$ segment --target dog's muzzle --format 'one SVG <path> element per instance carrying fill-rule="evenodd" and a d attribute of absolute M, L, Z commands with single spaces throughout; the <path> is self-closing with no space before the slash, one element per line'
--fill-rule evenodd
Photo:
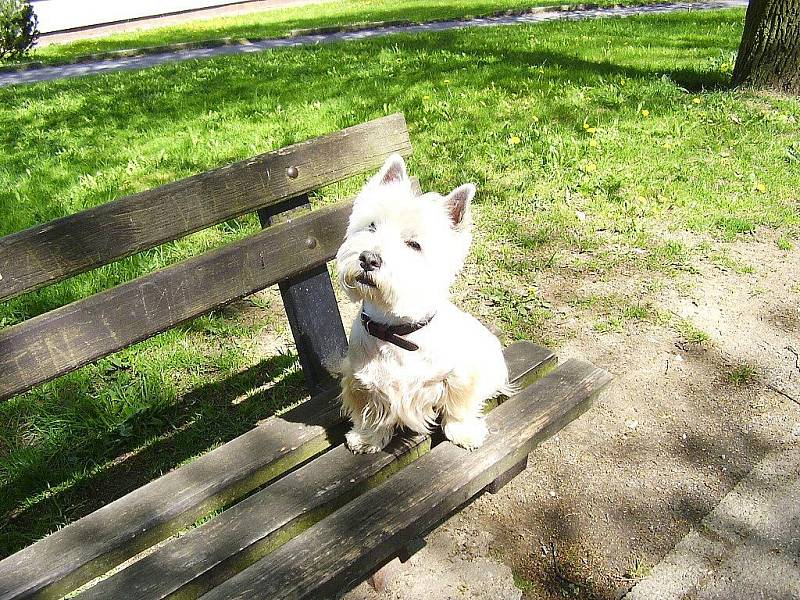
<path fill-rule="evenodd" d="M 355 277 L 355 281 L 361 284 L 365 285 L 369 287 L 377 287 L 377 286 L 372 277 L 369 271 L 363 271 Z"/>

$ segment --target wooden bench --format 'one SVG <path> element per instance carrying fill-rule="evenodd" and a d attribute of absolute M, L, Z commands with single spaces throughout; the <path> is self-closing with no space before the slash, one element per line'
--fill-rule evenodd
<path fill-rule="evenodd" d="M 6 399 L 235 300 L 275 284 L 279 285 L 311 398 L 280 417 L 274 417 L 241 436 L 84 517 L 0 562 L 0 598 L 52 598 L 79 591 L 78 598 L 315 598 L 328 597 L 359 582 L 394 557 L 408 555 L 411 544 L 483 489 L 496 490 L 523 468 L 530 450 L 585 410 L 610 379 L 606 372 L 574 359 L 556 368 L 552 352 L 528 342 L 513 343 L 505 352 L 511 375 L 525 389 L 493 409 L 487 417 L 490 433 L 486 446 L 470 453 L 438 438 L 398 436 L 386 451 L 375 455 L 353 455 L 343 446 L 337 382 L 330 369 L 345 354 L 347 341 L 326 265 L 342 241 L 351 204 L 347 202 L 299 213 L 312 190 L 377 168 L 392 151 L 407 155 L 412 151 L 403 115 L 395 114 L 90 209 L 0 239 L 0 302 L 256 210 L 264 229 L 257 234 L 0 330 L 0 400 Z M 292 219 L 273 225 L 279 214 L 293 209 Z M 195 527 L 199 519 L 222 508 L 226 510 Z"/>

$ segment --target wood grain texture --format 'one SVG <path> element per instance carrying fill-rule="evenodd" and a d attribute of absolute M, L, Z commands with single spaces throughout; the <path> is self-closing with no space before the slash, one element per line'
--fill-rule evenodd
<path fill-rule="evenodd" d="M 271 227 L 255 235 L 73 303 L 0 331 L 0 400 L 6 399 L 39 384 L 168 329 L 237 298 L 245 296 L 311 268 L 323 265 L 334 256 L 343 238 L 352 205 L 347 202 L 313 211 L 293 221 Z"/>
<path fill-rule="evenodd" d="M 394 114 L 301 143 L 130 196 L 4 237 L 0 239 L 0 300 L 7 299 L 186 235 L 212 225 L 361 173 L 379 166 L 390 153 L 410 154 L 411 147 L 403 114 Z M 289 167 L 297 167 L 297 178 L 290 178 L 286 172 Z"/>
<path fill-rule="evenodd" d="M 428 451 L 431 439 L 421 436 L 407 438 L 396 438 L 385 451 L 370 455 L 355 455 L 342 444 L 232 507 L 199 528 L 194 529 L 77 596 L 82 600 L 134 600 L 161 599 L 175 596 L 195 598 L 245 568 L 356 496 L 373 483 L 381 480 Z"/>
<path fill-rule="evenodd" d="M 420 437 L 396 439 L 386 451 L 373 455 L 353 455 L 345 446 L 338 446 L 183 536 L 170 541 L 152 553 L 79 595 L 82 600 L 126 599 L 135 600 L 160 600 L 174 595 L 194 597 L 209 590 L 216 584 L 242 570 L 324 516 L 419 456 L 430 447 L 430 438 Z M 519 381 L 522 376 L 528 380 L 538 371 L 550 368 L 554 356 L 549 350 L 528 342 L 518 342 L 505 350 L 506 358 L 512 360 L 511 381 Z"/>
<path fill-rule="evenodd" d="M 329 447 L 332 443 L 331 430 L 342 422 L 337 388 L 304 403 L 279 418 L 273 418 L 239 437 L 113 502 L 0 562 L 0 599 L 55 598 L 71 591 L 193 522 L 200 517 L 247 493 Z"/>
<path fill-rule="evenodd" d="M 71 591 L 170 535 L 210 511 L 271 479 L 331 444 L 330 430 L 341 423 L 337 389 L 310 400 L 280 418 L 273 419 L 217 449 L 135 491 L 0 562 L 0 600 L 28 598 L 52 598 Z M 174 570 L 172 583 L 163 579 L 147 591 L 155 599 L 164 588 L 192 588 L 195 578 L 199 587 L 226 572 L 226 568 L 247 562 L 246 555 L 240 551 L 238 558 L 221 560 L 214 564 L 215 556 L 209 556 L 180 572 Z M 551 364 L 554 357 L 552 351 L 528 342 L 519 342 L 505 350 L 512 380 L 517 380 Z M 301 509 L 309 505 L 299 502 L 286 506 L 282 516 L 286 524 L 301 523 Z M 241 533 L 269 541 L 272 531 L 268 523 L 260 529 L 251 522 L 252 530 L 233 530 L 234 537 Z M 313 504 L 315 493 L 326 485 L 304 487 L 306 502 Z M 331 486 L 340 472 L 331 470 L 327 486 Z M 329 502 L 338 495 L 334 484 L 325 501 Z M 236 544 L 229 539 L 218 543 Z"/>
<path fill-rule="evenodd" d="M 588 408 L 592 399 L 612 380 L 609 374 L 586 363 L 572 359 L 491 412 L 487 418 L 490 434 L 483 448 L 470 453 L 449 443 L 442 443 L 416 461 L 413 468 L 403 470 L 382 485 L 367 492 L 256 563 L 201 597 L 206 600 L 269 598 L 316 599 L 332 597 L 364 579 L 376 568 L 394 557 L 406 542 L 426 533 L 433 525 L 518 462 L 537 445 L 555 433 Z"/>

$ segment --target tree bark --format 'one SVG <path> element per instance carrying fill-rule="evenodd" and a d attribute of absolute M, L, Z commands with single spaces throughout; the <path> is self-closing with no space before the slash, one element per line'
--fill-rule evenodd
<path fill-rule="evenodd" d="M 770 89 L 780 93 L 800 94 L 800 0 L 750 0 L 746 15 L 743 35 L 733 74 L 734 84 Z"/>

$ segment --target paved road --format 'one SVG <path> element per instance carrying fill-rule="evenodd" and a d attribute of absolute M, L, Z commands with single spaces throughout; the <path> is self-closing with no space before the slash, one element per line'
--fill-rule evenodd
<path fill-rule="evenodd" d="M 136 2 L 125 2 L 102 0 L 34 0 L 32 5 L 39 21 L 39 28 L 42 34 L 76 28 L 178 12 L 208 8 L 232 3 L 236 0 L 140 0 Z"/>
<path fill-rule="evenodd" d="M 684 2 L 634 7 L 618 7 L 565 11 L 554 10 L 514 16 L 493 17 L 448 21 L 416 25 L 389 26 L 352 32 L 331 33 L 284 38 L 212 48 L 194 49 L 135 57 L 113 59 L 54 67 L 46 67 L 20 72 L 0 73 L 0 87 L 19 84 L 145 68 L 167 63 L 227 55 L 257 52 L 279 48 L 375 38 L 400 33 L 415 33 L 450 30 L 471 27 L 487 27 L 542 22 L 556 20 L 578 20 L 596 18 L 619 17 L 646 14 L 659 14 L 689 10 L 708 10 L 747 6 L 747 0 L 716 0 L 689 4 Z"/>
<path fill-rule="evenodd" d="M 39 47 L 57 43 L 66 43 L 78 40 L 103 37 L 118 33 L 147 30 L 222 17 L 238 16 L 256 12 L 262 12 L 278 8 L 295 8 L 328 0 L 248 0 L 234 4 L 227 3 L 217 6 L 205 8 L 196 8 L 187 12 L 169 12 L 177 9 L 178 5 L 173 2 L 159 7 L 158 16 L 134 18 L 132 11 L 108 10 L 116 7 L 127 6 L 132 3 L 112 2 L 102 1 L 107 8 L 91 19 L 81 16 L 78 23 L 71 22 L 70 26 L 77 26 L 81 28 L 63 31 L 70 22 L 67 21 L 68 15 L 48 15 L 43 8 L 40 12 L 39 29 L 46 33 L 40 37 L 38 43 Z M 61 2 L 64 0 L 42 0 L 42 2 Z M 143 13 L 152 11 L 138 11 L 138 15 Z M 37 3 L 34 9 L 39 10 Z M 121 20 L 125 18 L 134 20 Z"/>

